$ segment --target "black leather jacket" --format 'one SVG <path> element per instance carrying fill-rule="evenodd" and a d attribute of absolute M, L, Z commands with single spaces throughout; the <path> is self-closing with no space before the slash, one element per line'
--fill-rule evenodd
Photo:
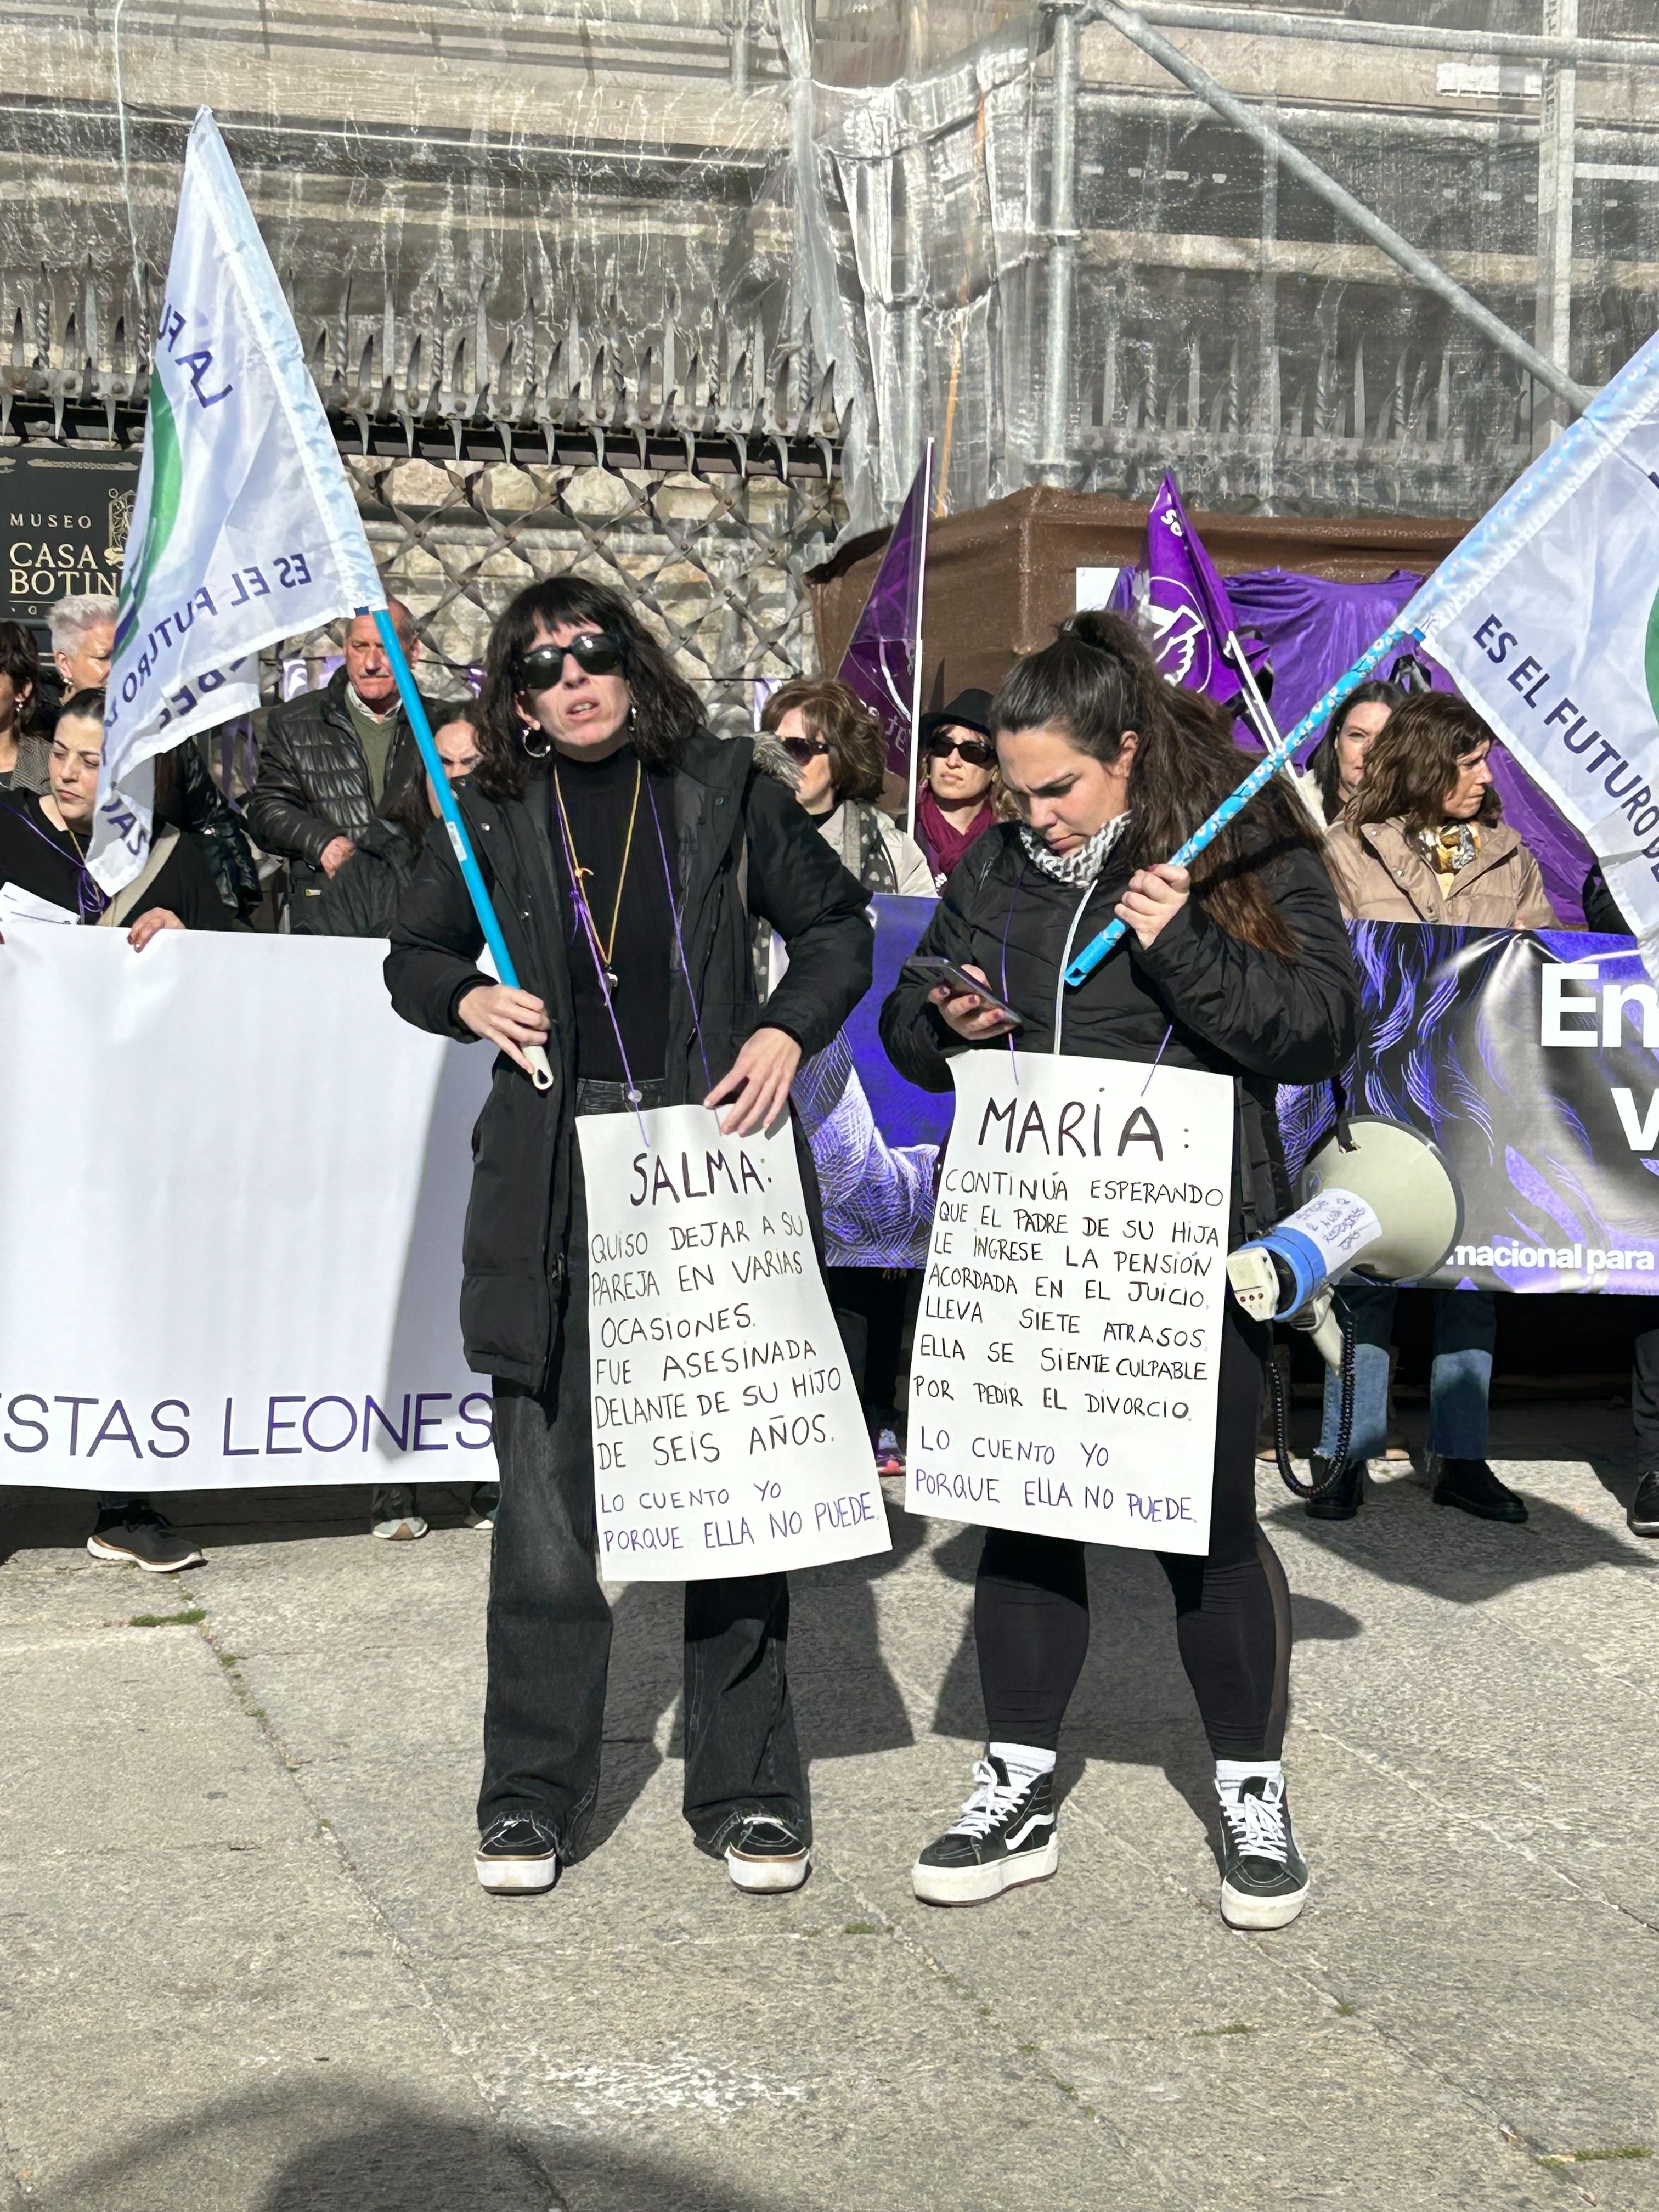
<path fill-rule="evenodd" d="M 293 933 L 357 938 L 388 938 L 395 921 L 400 898 L 414 872 L 418 849 L 401 825 L 377 816 L 357 839 L 357 851 L 322 888 L 319 896 L 295 908 L 290 925 Z"/>
<path fill-rule="evenodd" d="M 319 866 L 321 853 L 342 834 L 355 840 L 367 829 L 378 811 L 367 761 L 345 703 L 346 674 L 341 668 L 321 692 L 308 692 L 270 708 L 260 744 L 257 781 L 248 797 L 246 812 L 252 836 L 264 850 L 289 861 L 291 894 L 296 907 L 319 894 L 327 879 Z M 383 810 L 422 771 L 418 750 L 405 715 L 400 710 L 388 755 L 386 784 L 379 805 Z"/>

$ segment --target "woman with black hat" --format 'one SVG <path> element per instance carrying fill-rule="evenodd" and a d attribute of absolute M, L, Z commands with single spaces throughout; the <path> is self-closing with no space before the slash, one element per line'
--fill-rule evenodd
<path fill-rule="evenodd" d="M 922 750 L 914 835 L 930 863 L 936 888 L 941 888 L 968 848 L 994 822 L 997 787 L 996 752 L 989 734 L 990 694 L 981 690 L 964 690 L 942 709 L 922 717 L 920 733 Z"/>

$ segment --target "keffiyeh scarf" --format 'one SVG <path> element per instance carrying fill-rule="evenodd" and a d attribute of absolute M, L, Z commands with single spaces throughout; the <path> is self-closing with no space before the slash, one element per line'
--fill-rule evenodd
<path fill-rule="evenodd" d="M 1048 875 L 1062 883 L 1079 888 L 1095 882 L 1131 817 L 1127 811 L 1103 825 L 1083 846 L 1065 855 L 1054 854 L 1042 837 L 1023 824 L 1019 831 L 1021 841 L 1027 857 Z"/>

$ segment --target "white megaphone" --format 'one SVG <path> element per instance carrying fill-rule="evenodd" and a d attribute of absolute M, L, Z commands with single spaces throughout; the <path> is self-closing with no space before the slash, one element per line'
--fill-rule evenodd
<path fill-rule="evenodd" d="M 1381 1117 L 1356 1116 L 1309 1162 L 1303 1178 L 1304 1204 L 1274 1228 L 1228 1255 L 1228 1278 L 1237 1302 L 1256 1321 L 1282 1320 L 1309 1333 L 1326 1361 L 1334 1368 L 1341 1364 L 1341 1329 L 1333 1312 L 1332 1285 L 1348 1271 L 1382 1283 L 1418 1279 L 1439 1266 L 1462 1234 L 1462 1200 L 1455 1179 L 1437 1146 L 1411 1127 Z"/>

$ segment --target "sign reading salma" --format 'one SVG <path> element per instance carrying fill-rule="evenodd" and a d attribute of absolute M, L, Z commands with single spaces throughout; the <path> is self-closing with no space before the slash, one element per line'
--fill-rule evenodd
<path fill-rule="evenodd" d="M 143 460 L 121 578 L 100 802 L 89 855 L 94 874 L 112 892 L 136 874 L 149 848 L 149 761 L 158 750 L 258 706 L 257 653 L 279 639 L 386 603 L 346 477 L 271 264 L 210 110 L 201 110 L 188 139 L 178 221 L 152 364 Z"/>

